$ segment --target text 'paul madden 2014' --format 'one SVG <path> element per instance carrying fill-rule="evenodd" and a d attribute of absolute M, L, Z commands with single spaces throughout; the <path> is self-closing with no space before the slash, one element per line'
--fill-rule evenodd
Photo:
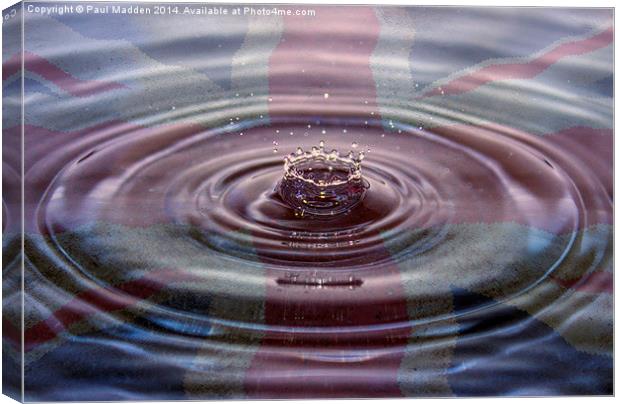
<path fill-rule="evenodd" d="M 44 5 L 29 4 L 26 8 L 26 13 L 49 15 L 79 14 L 100 15 L 118 14 L 121 15 L 185 15 L 210 16 L 315 16 L 317 11 L 310 9 L 271 7 L 235 6 L 213 6 L 191 5 L 179 6 L 167 4 L 169 5 L 126 5 L 82 4 Z"/>

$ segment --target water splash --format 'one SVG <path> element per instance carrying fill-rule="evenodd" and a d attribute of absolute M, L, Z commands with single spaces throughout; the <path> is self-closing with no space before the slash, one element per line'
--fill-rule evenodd
<path fill-rule="evenodd" d="M 350 151 L 348 155 L 342 156 L 335 148 L 328 153 L 325 149 L 325 142 L 321 140 L 318 147 L 314 146 L 310 151 L 304 151 L 300 146 L 295 152 L 285 157 L 284 166 L 284 175 L 277 188 L 281 198 L 301 215 L 331 216 L 343 213 L 348 211 L 362 200 L 369 185 L 362 177 L 361 164 L 364 158 L 364 152 L 357 152 Z"/>

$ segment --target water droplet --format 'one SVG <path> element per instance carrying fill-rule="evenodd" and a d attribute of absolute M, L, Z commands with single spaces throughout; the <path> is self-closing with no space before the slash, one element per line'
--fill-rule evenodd
<path fill-rule="evenodd" d="M 310 152 L 304 153 L 300 146 L 294 153 L 284 159 L 284 175 L 278 186 L 278 192 L 283 200 L 294 209 L 296 215 L 301 216 L 306 214 L 324 216 L 329 216 L 339 214 L 345 214 L 361 201 L 369 185 L 361 176 L 361 161 L 363 153 L 357 155 L 351 151 L 346 157 L 341 157 L 335 149 L 328 153 L 325 152 L 325 141 L 321 140 L 318 146 L 313 146 Z"/>
<path fill-rule="evenodd" d="M 242 136 L 245 134 L 242 132 L 241 131 L 239 135 Z"/>
<path fill-rule="evenodd" d="M 358 143 L 357 142 L 353 142 L 351 145 L 352 148 L 355 149 L 358 147 Z"/>
<path fill-rule="evenodd" d="M 347 133 L 347 130 L 345 129 L 343 129 L 343 133 Z"/>
<path fill-rule="evenodd" d="M 322 134 L 326 134 L 326 130 L 324 128 L 321 132 Z"/>
<path fill-rule="evenodd" d="M 270 96 L 268 99 L 269 102 L 272 102 L 273 100 Z"/>
<path fill-rule="evenodd" d="M 324 93 L 324 99 L 328 99 L 329 97 L 329 93 Z"/>

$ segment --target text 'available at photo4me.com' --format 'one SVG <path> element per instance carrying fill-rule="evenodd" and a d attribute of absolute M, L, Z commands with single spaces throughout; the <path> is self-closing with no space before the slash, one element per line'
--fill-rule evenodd
<path fill-rule="evenodd" d="M 311 8 L 305 8 L 292 5 L 281 6 L 271 5 L 227 5 L 205 4 L 145 3 L 80 3 L 38 4 L 26 4 L 25 10 L 27 14 L 58 15 L 81 14 L 96 16 L 101 15 L 174 15 L 217 16 L 305 16 L 312 17 L 316 16 L 316 10 Z"/>

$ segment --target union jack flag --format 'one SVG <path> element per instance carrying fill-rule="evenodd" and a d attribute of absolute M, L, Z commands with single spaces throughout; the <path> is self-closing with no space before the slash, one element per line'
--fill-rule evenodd
<path fill-rule="evenodd" d="M 315 16 L 176 16 L 29 12 L 26 6 L 52 7 L 58 4 L 26 2 L 4 10 L 5 19 L 3 53 L 3 368 L 5 393 L 27 401 L 252 398 L 385 397 L 613 394 L 613 204 L 613 13 L 611 9 L 312 6 Z M 307 305 L 293 305 L 278 281 L 280 274 L 266 267 L 235 270 L 260 280 L 247 307 L 230 300 L 232 285 L 220 284 L 222 278 L 193 272 L 197 260 L 223 272 L 229 264 L 190 246 L 156 241 L 177 232 L 162 217 L 161 207 L 138 202 L 132 222 L 88 223 L 76 203 L 62 228 L 49 230 L 39 208 L 59 172 L 106 142 L 134 133 L 146 133 L 165 144 L 167 133 L 183 139 L 229 118 L 215 110 L 177 115 L 207 100 L 223 100 L 250 92 L 266 96 L 253 105 L 253 114 L 272 120 L 283 107 L 312 105 L 316 99 L 337 110 L 339 96 L 353 91 L 369 102 L 365 106 L 388 129 L 397 109 L 426 130 L 453 139 L 495 136 L 497 132 L 539 145 L 560 160 L 555 148 L 570 151 L 572 161 L 563 164 L 580 193 L 584 213 L 576 227 L 567 221 L 572 207 L 557 201 L 557 216 L 542 215 L 533 202 L 531 212 L 497 211 L 497 200 L 486 198 L 474 209 L 461 209 L 445 230 L 458 249 L 441 248 L 421 260 L 386 263 L 360 286 L 368 298 L 343 298 L 339 288 L 308 289 Z M 109 285 L 65 271 L 67 256 L 44 254 L 54 235 L 76 255 L 93 233 L 90 258 Z M 509 300 L 498 285 L 512 285 L 507 266 L 522 276 L 536 278 L 542 268 L 555 266 L 556 252 L 569 242 L 574 247 L 549 276 Z M 174 325 L 184 343 L 174 343 L 166 330 L 176 318 L 157 308 L 163 303 L 208 313 Z M 179 297 L 177 292 L 199 285 L 219 291 L 203 298 Z M 124 244 L 128 268 L 107 259 L 106 250 Z M 310 324 L 328 331 L 345 324 L 358 331 L 318 333 L 290 332 Z M 148 267 L 148 257 L 163 250 L 168 256 L 166 267 Z M 122 169 L 125 156 L 110 156 L 110 166 Z M 478 282 L 480 272 L 499 274 L 489 283 Z M 221 318 L 255 325 L 250 329 L 238 329 Z M 325 69 L 330 70 L 330 97 L 325 99 Z M 549 184 L 529 184 L 544 198 Z M 473 304 L 489 308 L 454 316 Z M 535 169 L 523 168 L 524 177 L 535 182 Z M 459 124 L 445 117 L 444 111 L 457 111 Z M 589 169 L 598 181 L 593 185 L 581 173 Z M 385 278 L 398 280 L 399 288 L 385 287 Z M 119 282 L 113 271 L 134 274 Z M 354 327 L 378 323 L 380 330 Z M 325 59 L 325 49 L 340 57 Z M 456 206 L 471 206 L 456 196 Z M 24 49 L 19 38 L 23 18 Z M 397 102 L 424 106 L 418 110 Z M 418 291 L 434 290 L 432 298 Z"/>

